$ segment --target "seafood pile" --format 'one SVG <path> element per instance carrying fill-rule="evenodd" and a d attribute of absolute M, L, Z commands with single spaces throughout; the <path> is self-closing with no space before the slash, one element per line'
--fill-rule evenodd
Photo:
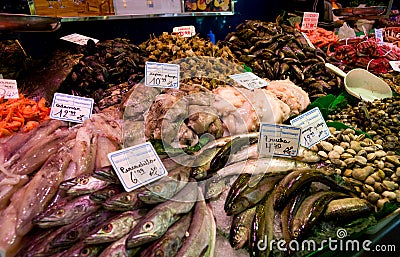
<path fill-rule="evenodd" d="M 398 94 L 400 94 L 400 76 L 397 71 L 394 71 L 390 72 L 377 75 L 379 76 L 390 86 L 392 90 Z"/>
<path fill-rule="evenodd" d="M 318 29 L 307 31 L 306 33 L 308 37 L 314 46 L 320 48 L 328 47 L 331 43 L 332 44 L 336 43 L 339 39 L 337 35 L 332 31 L 329 31 L 323 28 L 319 27 L 316 28 Z"/>
<path fill-rule="evenodd" d="M 0 202 L 1 222 L 4 226 L 0 233 L 0 248 L 5 250 L 8 255 L 12 256 L 19 248 L 23 237 L 33 229 L 32 219 L 46 208 L 59 199 L 58 190 L 61 182 L 88 172 L 92 172 L 96 168 L 110 165 L 107 154 L 119 149 L 122 142 L 121 126 L 119 122 L 119 112 L 114 110 L 109 111 L 93 115 L 90 119 L 86 120 L 83 124 L 68 128 L 66 122 L 55 120 L 49 120 L 27 133 L 18 133 L 11 137 L 6 138 L 0 145 L 0 165 L 1 169 Z"/>
<path fill-rule="evenodd" d="M 27 98 L 24 95 L 20 94 L 18 99 L 8 99 L 0 98 L 0 138 L 5 137 L 12 135 L 15 131 L 27 132 L 37 127 L 40 123 L 45 121 L 49 119 L 50 108 L 46 107 L 46 99 L 42 98 L 37 102 L 37 101 Z"/>
<path fill-rule="evenodd" d="M 224 41 L 219 43 L 228 46 L 239 60 L 251 68 L 257 76 L 271 80 L 276 80 L 289 79 L 309 93 L 311 100 L 331 93 L 335 94 L 343 88 L 343 83 L 341 79 L 333 73 L 325 68 L 326 54 L 319 48 L 316 49 L 309 47 L 305 39 L 302 34 L 291 26 L 283 24 L 279 24 L 254 20 L 250 20 L 237 26 L 236 30 L 228 34 Z"/>
<path fill-rule="evenodd" d="M 400 163 L 399 156 L 393 151 L 384 151 L 382 145 L 377 143 L 378 139 L 375 140 L 365 137 L 365 134 L 356 135 L 356 132 L 352 129 L 338 130 L 330 128 L 332 136 L 326 140 L 319 143 L 314 147 L 321 159 L 327 163 L 331 163 L 336 167 L 337 173 L 341 175 L 345 181 L 352 185 L 359 194 L 361 198 L 365 199 L 380 208 L 387 202 L 400 202 L 400 192 L 398 183 L 400 172 Z"/>
<path fill-rule="evenodd" d="M 141 51 L 139 47 L 131 43 L 128 39 L 116 38 L 116 39 L 95 43 L 89 40 L 87 45 L 81 50 L 84 56 L 79 61 L 61 84 L 58 91 L 60 92 L 89 97 L 93 97 L 94 94 L 101 99 L 103 96 L 101 92 L 113 86 L 128 82 L 130 86 L 135 83 L 143 79 L 144 73 L 145 54 Z M 94 93 L 98 90 L 102 90 L 100 92 Z"/>

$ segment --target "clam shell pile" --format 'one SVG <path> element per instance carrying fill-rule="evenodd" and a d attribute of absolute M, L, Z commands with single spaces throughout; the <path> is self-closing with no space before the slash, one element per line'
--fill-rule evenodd
<path fill-rule="evenodd" d="M 368 138 L 363 134 L 357 135 L 353 129 L 338 130 L 330 128 L 332 136 L 312 147 L 312 150 L 316 151 L 321 158 L 325 163 L 332 164 L 336 169 L 337 173 L 341 175 L 345 181 L 353 185 L 362 198 L 366 199 L 380 208 L 387 202 L 400 202 L 399 177 L 400 179 L 400 163 L 399 156 L 392 151 L 387 151 L 383 150 L 383 146 Z"/>

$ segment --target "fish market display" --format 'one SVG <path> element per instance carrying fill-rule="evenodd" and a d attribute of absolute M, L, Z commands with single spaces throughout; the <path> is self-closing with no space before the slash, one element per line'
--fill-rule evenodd
<path fill-rule="evenodd" d="M 285 24 L 279 24 L 254 20 L 249 20 L 237 26 L 236 30 L 228 34 L 223 42 L 220 43 L 229 47 L 237 58 L 251 68 L 254 73 L 260 77 L 272 80 L 280 80 L 289 79 L 308 93 L 311 99 L 326 95 L 330 93 L 336 93 L 343 89 L 343 82 L 340 78 L 325 68 L 326 55 L 320 48 L 314 49 L 309 47 L 305 39 L 301 33 L 290 26 Z"/>
<path fill-rule="evenodd" d="M 49 119 L 50 109 L 46 105 L 46 99 L 42 98 L 38 101 L 31 99 L 25 97 L 24 95 L 20 94 L 18 99 L 4 99 L 4 97 L 0 98 L 0 138 L 9 136 L 13 133 L 17 131 L 27 132 L 31 130 L 37 126 L 42 122 Z"/>

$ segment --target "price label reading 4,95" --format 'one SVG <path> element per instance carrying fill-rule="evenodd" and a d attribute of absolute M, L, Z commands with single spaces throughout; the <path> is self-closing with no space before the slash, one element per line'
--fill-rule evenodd
<path fill-rule="evenodd" d="M 260 155 L 265 156 L 281 156 L 288 157 L 297 156 L 299 147 L 301 128 L 284 125 L 269 124 L 263 123 L 260 126 L 260 133 L 259 146 L 258 150 Z"/>
<path fill-rule="evenodd" d="M 291 125 L 301 128 L 301 133 L 300 144 L 305 147 L 310 148 L 310 147 L 327 138 L 331 135 L 328 127 L 318 107 L 315 107 L 309 111 L 295 118 L 290 121 Z"/>
<path fill-rule="evenodd" d="M 85 119 L 89 119 L 92 113 L 94 100 L 92 98 L 88 98 L 70 95 L 66 94 L 56 93 L 53 99 L 52 106 L 50 114 L 50 118 L 55 119 L 73 122 L 82 123 Z"/>
<path fill-rule="evenodd" d="M 108 154 L 108 157 L 122 184 L 127 192 L 128 192 L 159 179 L 162 177 L 167 175 L 167 171 L 156 152 L 151 143 L 147 142 L 142 144 L 130 147 Z"/>
<path fill-rule="evenodd" d="M 150 87 L 173 88 L 179 88 L 180 70 L 180 66 L 176 64 L 172 64 L 152 62 L 146 62 L 145 69 L 145 85 Z"/>

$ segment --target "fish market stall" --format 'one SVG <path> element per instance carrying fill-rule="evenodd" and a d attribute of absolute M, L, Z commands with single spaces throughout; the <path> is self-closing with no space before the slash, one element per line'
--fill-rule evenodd
<path fill-rule="evenodd" d="M 399 117 L 400 100 L 397 96 L 369 101 L 356 98 L 346 93 L 343 78 L 325 67 L 326 63 L 345 64 L 349 55 L 340 52 L 344 45 L 335 36 L 322 31 L 313 38 L 328 37 L 316 48 L 312 48 L 302 33 L 282 18 L 274 22 L 251 20 L 242 23 L 224 39 L 214 44 L 200 36 L 184 37 L 174 34 L 151 35 L 149 39 L 138 45 L 121 38 L 95 42 L 90 40 L 72 51 L 74 59 L 54 76 L 65 74 L 54 92 L 41 96 L 29 91 L 20 94 L 19 99 L 0 99 L 0 225 L 0 249 L 7 257 L 64 256 L 316 256 L 336 253 L 323 242 L 329 239 L 345 242 L 361 240 L 362 236 L 380 234 L 385 224 L 398 220 L 400 200 Z M 373 48 L 371 40 L 357 47 L 357 51 L 379 54 L 383 46 Z M 334 55 L 325 51 L 330 43 L 337 45 Z M 83 105 L 69 105 L 66 99 L 73 99 Z M 91 99 L 91 108 L 83 107 L 86 99 Z M 390 67 L 379 75 L 387 79 Z M 349 63 L 358 63 L 358 52 Z M 397 58 L 394 52 L 383 58 Z"/>

